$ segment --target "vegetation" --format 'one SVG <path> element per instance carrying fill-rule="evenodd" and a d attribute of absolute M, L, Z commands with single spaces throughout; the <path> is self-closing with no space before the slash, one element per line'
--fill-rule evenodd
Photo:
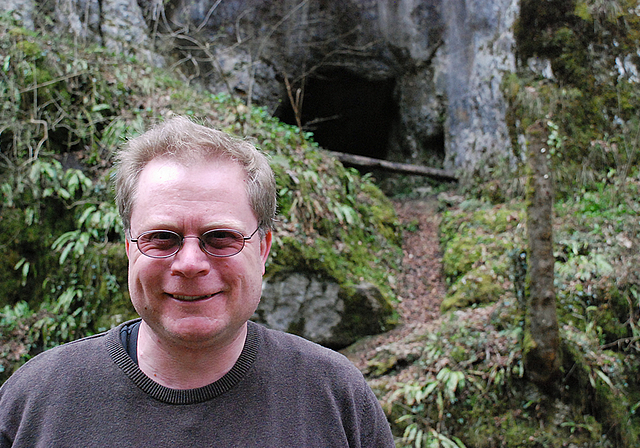
<path fill-rule="evenodd" d="M 561 375 L 553 391 L 538 387 L 527 378 L 524 362 L 527 280 L 527 260 L 525 204 L 520 198 L 494 205 L 486 198 L 466 198 L 454 205 L 444 205 L 441 239 L 444 248 L 445 276 L 451 286 L 443 304 L 447 311 L 425 331 L 392 345 L 380 348 L 377 356 L 369 361 L 369 379 L 389 413 L 399 439 L 398 446 L 536 447 L 557 446 L 606 447 L 636 447 L 640 436 L 640 383 L 637 376 L 640 351 L 640 331 L 638 327 L 638 310 L 640 306 L 637 247 L 640 243 L 638 225 L 640 174 L 636 174 L 621 184 L 602 184 L 600 192 L 555 202 L 554 213 L 557 307 L 560 330 Z"/>
<path fill-rule="evenodd" d="M 523 0 L 517 34 L 521 71 L 505 77 L 504 90 L 510 104 L 508 116 L 514 144 L 524 154 L 530 143 L 525 132 L 535 122 L 542 121 L 548 156 L 555 185 L 554 224 L 555 287 L 560 338 L 560 375 L 553 387 L 539 388 L 527 378 L 525 361 L 527 307 L 530 291 L 527 277 L 529 257 L 525 168 L 494 167 L 491 180 L 481 179 L 463 189 L 464 200 L 443 203 L 442 235 L 444 273 L 450 289 L 441 307 L 446 314 L 424 334 L 415 334 L 398 344 L 382 348 L 370 364 L 370 380 L 391 416 L 400 446 L 468 447 L 536 447 L 559 446 L 602 447 L 636 447 L 640 440 L 640 384 L 638 377 L 640 346 L 639 314 L 640 302 L 638 197 L 640 177 L 636 164 L 640 155 L 639 95 L 636 57 L 640 25 L 640 12 L 635 1 L 562 0 L 542 2 Z M 548 65 L 553 76 L 529 68 L 529 60 Z"/>
<path fill-rule="evenodd" d="M 633 0 L 522 0 L 517 33 L 521 71 L 505 77 L 503 88 L 509 103 L 508 119 L 514 146 L 525 152 L 527 127 L 542 122 L 555 189 L 554 228 L 555 286 L 560 343 L 560 376 L 552 387 L 540 388 L 527 378 L 524 357 L 529 261 L 525 169 L 493 166 L 492 176 L 441 195 L 443 270 L 449 288 L 442 304 L 443 316 L 425 331 L 392 345 L 380 347 L 366 374 L 389 416 L 399 446 L 467 447 L 635 447 L 640 442 L 640 325 L 640 202 L 640 171 L 640 128 L 637 45 L 640 40 L 640 10 Z M 251 135 L 271 157 L 278 176 L 280 223 L 269 275 L 296 266 L 320 271 L 349 287 L 364 279 L 378 285 L 389 298 L 394 294 L 388 277 L 398 261 L 399 230 L 392 209 L 372 181 L 328 158 L 303 134 L 270 118 L 264 110 L 249 108 L 231 98 L 185 87 L 181 80 L 131 59 L 125 61 L 98 48 L 81 49 L 43 32 L 33 34 L 6 20 L 0 22 L 0 89 L 2 96 L 0 122 L 2 214 L 0 220 L 1 274 L 0 347 L 5 378 L 20 363 L 44 348 L 106 328 L 131 315 L 125 290 L 126 260 L 108 182 L 112 150 L 126 136 L 134 135 L 170 111 L 202 117 L 235 134 Z M 548 64 L 554 77 L 527 68 L 530 60 Z"/>
<path fill-rule="evenodd" d="M 81 48 L 63 37 L 51 35 L 44 30 L 31 33 L 5 17 L 0 20 L 0 146 L 0 188 L 1 194 L 0 243 L 4 256 L 0 262 L 0 381 L 7 378 L 25 360 L 46 348 L 103 330 L 135 315 L 126 290 L 127 262 L 122 239 L 123 229 L 114 204 L 110 181 L 113 152 L 124 139 L 139 133 L 161 118 L 176 113 L 195 117 L 234 134 L 251 137 L 260 148 L 269 154 L 277 175 L 279 219 L 267 276 L 283 270 L 301 271 L 312 270 L 341 284 L 343 298 L 348 301 L 359 283 L 367 282 L 377 286 L 389 302 L 395 299 L 387 278 L 395 271 L 401 253 L 399 231 L 391 204 L 370 179 L 324 155 L 307 135 L 270 117 L 263 109 L 247 107 L 228 96 L 198 91 L 173 75 L 136 60 L 109 53 L 102 47 Z M 393 325 L 394 316 L 389 314 L 388 325 Z"/>

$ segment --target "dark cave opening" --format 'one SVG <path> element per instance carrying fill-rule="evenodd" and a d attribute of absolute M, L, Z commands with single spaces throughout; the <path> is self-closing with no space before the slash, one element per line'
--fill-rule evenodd
<path fill-rule="evenodd" d="M 313 133 L 314 140 L 325 149 L 381 159 L 387 158 L 392 127 L 397 120 L 398 112 L 393 96 L 395 85 L 395 79 L 390 79 L 371 81 L 342 70 L 326 71 L 306 79 L 303 91 L 301 120 L 304 130 Z M 296 124 L 295 113 L 287 96 L 273 114 L 287 124 Z"/>

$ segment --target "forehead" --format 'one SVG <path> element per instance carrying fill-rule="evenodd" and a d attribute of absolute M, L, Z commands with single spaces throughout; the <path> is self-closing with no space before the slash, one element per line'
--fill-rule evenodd
<path fill-rule="evenodd" d="M 246 183 L 247 176 L 242 166 L 237 162 L 226 158 L 192 159 L 188 161 L 178 160 L 172 158 L 160 157 L 149 161 L 142 170 L 138 179 L 138 192 L 150 190 L 156 188 L 171 188 L 177 186 L 184 188 L 192 185 L 196 188 L 210 186 L 209 184 L 215 184 L 218 179 L 232 180 L 242 184 Z"/>
<path fill-rule="evenodd" d="M 151 215 L 166 215 L 199 213 L 220 215 L 237 213 L 251 210 L 246 189 L 246 175 L 240 163 L 225 159 L 204 161 L 186 166 L 179 162 L 169 159 L 154 159 L 146 165 L 140 175 L 132 209 L 132 216 L 142 220 Z"/>

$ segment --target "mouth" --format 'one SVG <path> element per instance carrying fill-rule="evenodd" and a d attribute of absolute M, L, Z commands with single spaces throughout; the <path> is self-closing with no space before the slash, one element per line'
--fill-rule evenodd
<path fill-rule="evenodd" d="M 193 296 L 189 295 L 167 294 L 170 297 L 176 300 L 186 302 L 194 302 L 208 299 L 214 296 L 216 294 L 203 295 Z"/>

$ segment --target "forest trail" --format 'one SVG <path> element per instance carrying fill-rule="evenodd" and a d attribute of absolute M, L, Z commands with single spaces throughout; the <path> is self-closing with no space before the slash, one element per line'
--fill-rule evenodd
<path fill-rule="evenodd" d="M 400 301 L 396 308 L 400 316 L 400 324 L 389 332 L 363 339 L 342 352 L 362 371 L 367 370 L 367 362 L 375 356 L 377 348 L 406 338 L 410 334 L 419 330 L 440 317 L 440 304 L 446 292 L 446 286 L 442 272 L 442 256 L 438 233 L 440 218 L 438 211 L 438 202 L 435 196 L 421 199 L 394 200 L 393 204 L 399 219 L 403 226 L 403 260 L 401 270 L 398 274 L 396 292 Z"/>

